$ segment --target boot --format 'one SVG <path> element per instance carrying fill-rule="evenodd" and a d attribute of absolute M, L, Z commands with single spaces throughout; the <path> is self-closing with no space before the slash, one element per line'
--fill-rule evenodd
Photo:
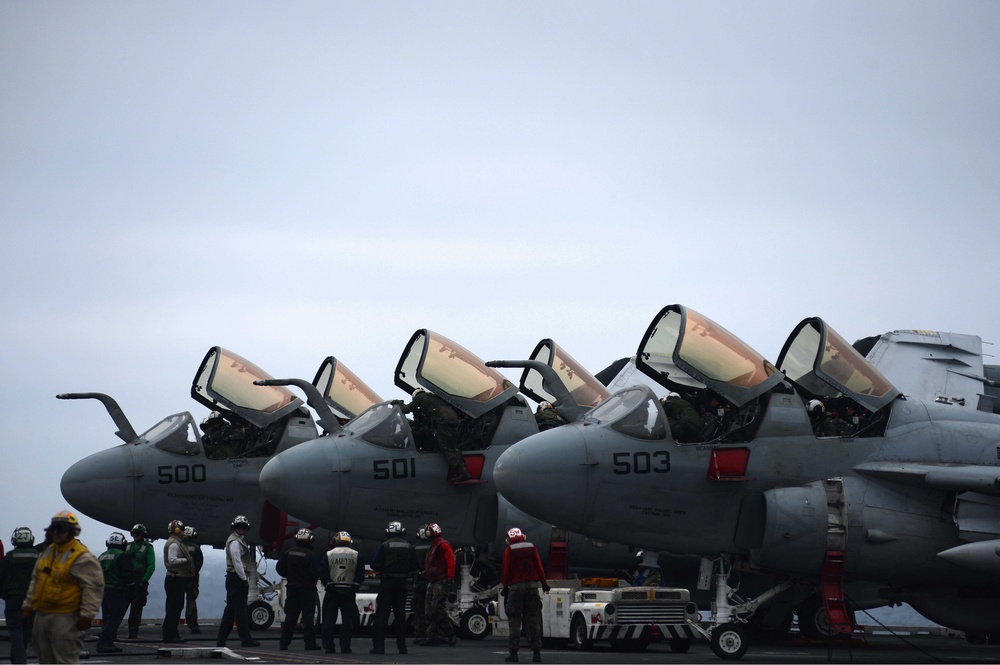
<path fill-rule="evenodd" d="M 536 648 L 533 652 L 532 662 L 534 663 L 538 663 L 542 662 L 541 657 L 540 650 Z"/>
<path fill-rule="evenodd" d="M 518 662 L 518 656 L 517 651 L 510 651 L 508 656 L 505 658 L 505 662 L 514 663 Z"/>

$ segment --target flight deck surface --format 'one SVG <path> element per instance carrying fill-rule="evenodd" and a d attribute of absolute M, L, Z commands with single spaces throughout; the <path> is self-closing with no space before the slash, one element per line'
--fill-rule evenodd
<path fill-rule="evenodd" d="M 216 649 L 214 637 L 216 626 L 204 622 L 201 635 L 183 633 L 186 643 L 165 645 L 160 640 L 160 626 L 152 624 L 142 626 L 138 640 L 119 640 L 116 644 L 124 649 L 120 654 L 100 654 L 96 652 L 97 631 L 92 629 L 85 642 L 86 657 L 81 662 L 97 664 L 151 663 L 175 660 L 191 663 L 247 662 L 256 663 L 502 663 L 507 654 L 506 638 L 491 635 L 480 641 L 460 641 L 454 646 L 423 647 L 412 644 L 412 636 L 408 640 L 408 655 L 397 654 L 393 638 L 388 638 L 384 655 L 368 654 L 372 645 L 370 635 L 356 636 L 352 643 L 352 654 L 343 653 L 327 654 L 322 651 L 304 651 L 300 632 L 288 651 L 278 651 L 279 628 L 254 632 L 254 638 L 262 643 L 259 647 L 241 648 L 234 629 L 227 650 Z M 747 663 L 995 663 L 1000 661 L 1000 646 L 971 645 L 962 638 L 921 635 L 857 635 L 851 640 L 826 643 L 804 640 L 793 633 L 781 642 L 753 644 L 740 662 Z M 606 643 L 596 643 L 591 651 L 568 649 L 542 649 L 543 663 L 623 664 L 630 663 L 719 663 L 707 641 L 695 641 L 687 654 L 673 653 L 666 642 L 654 643 L 640 653 L 615 651 Z M 9 662 L 9 641 L 0 640 L 0 662 Z M 525 648 L 523 638 L 519 662 L 531 663 L 531 651 Z M 38 662 L 29 647 L 29 663 Z"/>

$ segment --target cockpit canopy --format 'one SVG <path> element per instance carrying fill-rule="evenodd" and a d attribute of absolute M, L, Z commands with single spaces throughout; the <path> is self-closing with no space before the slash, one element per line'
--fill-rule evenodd
<path fill-rule="evenodd" d="M 609 390 L 587 370 L 551 339 L 543 339 L 537 344 L 529 359 L 539 361 L 554 369 L 577 405 L 586 408 L 594 407 L 611 395 Z M 553 404 L 558 399 L 545 390 L 543 376 L 536 370 L 528 366 L 524 371 L 521 378 L 521 391 L 537 402 L 547 401 Z"/>
<path fill-rule="evenodd" d="M 682 388 L 708 388 L 740 407 L 767 392 L 781 382 L 783 377 L 770 362 L 727 330 L 710 319 L 682 305 L 672 305 L 663 309 L 654 319 L 640 343 L 636 358 L 636 366 L 645 374 L 670 390 Z"/>
<path fill-rule="evenodd" d="M 795 383 L 803 389 L 817 396 L 832 397 L 842 394 L 848 396 L 869 411 L 876 412 L 901 394 L 874 366 L 821 319 L 813 317 L 803 320 L 790 335 L 779 356 L 778 367 Z"/>
<path fill-rule="evenodd" d="M 456 408 L 473 418 L 477 418 L 499 406 L 517 394 L 517 387 L 495 370 L 486 366 L 484 362 L 474 354 L 443 336 L 426 329 L 420 329 L 413 334 L 398 363 L 395 374 L 395 384 L 410 394 L 418 387 L 422 387 L 434 393 Z"/>
<path fill-rule="evenodd" d="M 209 350 L 193 380 L 191 395 L 198 402 L 213 410 L 220 406 L 235 413 L 257 427 L 264 428 L 284 417 L 303 405 L 303 401 L 283 386 L 256 386 L 253 381 L 274 379 L 270 375 L 254 364 L 238 355 L 221 347 L 217 346 Z"/>
<path fill-rule="evenodd" d="M 344 429 L 337 435 L 341 437 L 358 437 L 374 445 L 384 448 L 399 449 L 412 447 L 414 443 L 414 437 L 408 421 L 399 409 L 390 402 L 382 402 L 371 407 L 345 425 Z"/>
<path fill-rule="evenodd" d="M 667 427 L 665 415 L 659 401 L 647 385 L 635 385 L 616 392 L 583 417 L 585 422 L 607 424 L 614 430 L 633 438 L 649 440 L 662 440 L 667 438 Z"/>
<path fill-rule="evenodd" d="M 317 372 L 313 384 L 324 397 L 325 401 L 339 418 L 347 420 L 354 418 L 372 406 L 384 400 L 350 370 L 333 356 L 329 356 L 323 362 Z"/>

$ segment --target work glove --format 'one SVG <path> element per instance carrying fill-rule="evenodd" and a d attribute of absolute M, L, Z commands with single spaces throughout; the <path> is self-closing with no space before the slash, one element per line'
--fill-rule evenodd
<path fill-rule="evenodd" d="M 22 611 L 21 611 L 23 619 L 27 620 L 31 618 L 34 614 L 34 610 L 30 607 L 22 607 Z"/>
<path fill-rule="evenodd" d="M 544 582 L 542 584 L 542 589 L 544 593 L 548 593 L 551 589 L 549 585 Z"/>
<path fill-rule="evenodd" d="M 86 618 L 82 616 L 78 618 L 77 625 L 80 630 L 85 631 L 91 628 L 93 622 L 93 618 Z"/>
<path fill-rule="evenodd" d="M 501 591 L 500 594 L 503 598 L 507 598 L 509 590 L 508 586 L 504 586 Z"/>
<path fill-rule="evenodd" d="M 391 405 L 401 407 L 404 405 L 404 401 L 396 399 L 398 400 L 391 400 L 390 403 Z"/>

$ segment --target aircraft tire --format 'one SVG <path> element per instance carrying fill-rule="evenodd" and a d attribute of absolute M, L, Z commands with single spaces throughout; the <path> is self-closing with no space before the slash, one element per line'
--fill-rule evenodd
<path fill-rule="evenodd" d="M 593 648 L 593 641 L 588 637 L 587 626 L 585 621 L 582 615 L 578 614 L 573 618 L 571 623 L 570 638 L 570 642 L 576 649 L 588 651 Z"/>
<path fill-rule="evenodd" d="M 486 610 L 482 607 L 474 607 L 465 611 L 460 617 L 459 630 L 460 635 L 463 639 L 472 640 L 483 640 L 490 632 L 490 628 L 489 621 Z"/>
<path fill-rule="evenodd" d="M 248 610 L 250 621 L 250 629 L 260 631 L 267 630 L 273 624 L 275 616 L 274 611 L 268 603 L 258 600 L 249 605 Z"/>
<path fill-rule="evenodd" d="M 749 647 L 748 633 L 743 626 L 736 624 L 722 624 L 713 629 L 711 635 L 711 648 L 717 657 L 723 660 L 738 660 L 745 655 Z"/>
<path fill-rule="evenodd" d="M 830 625 L 822 599 L 818 593 L 807 598 L 799 607 L 797 612 L 799 632 L 806 638 L 820 640 L 836 637 L 841 634 Z M 850 609 L 851 626 L 855 625 L 854 611 Z"/>

